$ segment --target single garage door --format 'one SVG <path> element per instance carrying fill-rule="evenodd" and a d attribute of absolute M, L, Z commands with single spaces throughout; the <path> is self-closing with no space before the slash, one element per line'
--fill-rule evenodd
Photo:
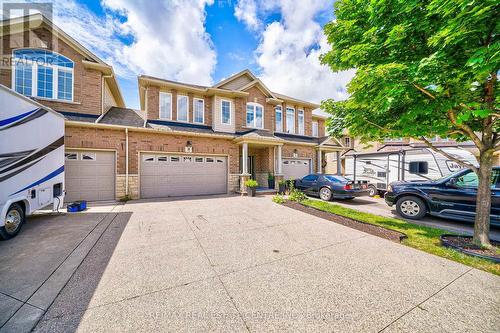
<path fill-rule="evenodd" d="M 70 202 L 80 200 L 94 201 L 103 200 L 115 200 L 115 152 L 93 151 L 71 151 L 67 150 L 65 154 L 65 184 L 66 192 L 65 201 Z"/>
<path fill-rule="evenodd" d="M 298 179 L 303 177 L 306 175 L 310 174 L 311 167 L 311 163 L 309 159 L 283 159 L 283 172 L 285 180 L 292 179 Z"/>
<path fill-rule="evenodd" d="M 227 158 L 214 156 L 191 156 L 168 154 L 141 154 L 140 178 L 141 198 L 150 198 L 176 196 L 219 194 L 227 193 Z"/>

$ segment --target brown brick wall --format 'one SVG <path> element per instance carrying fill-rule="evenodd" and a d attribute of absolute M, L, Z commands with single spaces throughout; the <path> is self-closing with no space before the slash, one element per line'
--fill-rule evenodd
<path fill-rule="evenodd" d="M 192 136 L 170 135 L 158 133 L 150 133 L 129 131 L 129 174 L 137 174 L 138 170 L 138 151 L 145 151 L 172 152 L 184 152 L 184 148 L 188 140 L 192 142 L 194 154 L 214 154 L 229 155 L 230 159 L 230 173 L 239 173 L 239 147 L 230 140 L 217 138 L 208 138 Z M 117 163 L 117 170 L 118 174 L 125 174 L 125 130 L 102 129 L 83 127 L 70 127 L 66 126 L 65 143 L 66 148 L 112 149 L 117 151 L 118 160 Z"/>
<path fill-rule="evenodd" d="M 146 115 L 147 119 L 158 119 L 159 117 L 159 89 L 156 87 L 148 87 L 146 91 L 146 97 L 147 101 L 146 106 Z"/>
<path fill-rule="evenodd" d="M 3 54 L 12 54 L 12 50 L 16 48 L 23 48 L 28 47 L 46 49 L 54 51 L 63 55 L 74 61 L 74 88 L 73 103 L 49 101 L 40 99 L 39 102 L 52 108 L 59 111 L 63 111 L 92 114 L 101 114 L 102 92 L 102 76 L 100 72 L 94 70 L 84 69 L 82 62 L 85 58 L 59 38 L 53 44 L 52 37 L 52 33 L 48 30 L 44 28 L 39 28 L 25 33 L 18 33 L 2 37 L 2 43 L 6 48 L 2 50 Z M 12 69 L 2 67 L 0 71 L 0 83 L 10 87 L 12 82 Z"/>
<path fill-rule="evenodd" d="M 318 119 L 318 131 L 319 137 L 321 137 L 325 136 L 325 121 L 321 119 Z"/>

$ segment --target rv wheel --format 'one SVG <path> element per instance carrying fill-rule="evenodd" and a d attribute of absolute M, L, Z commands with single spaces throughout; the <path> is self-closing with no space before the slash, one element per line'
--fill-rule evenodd
<path fill-rule="evenodd" d="M 0 228 L 0 237 L 6 240 L 15 237 L 20 231 L 25 220 L 25 214 L 23 208 L 18 204 L 14 202 L 9 208 L 5 217 L 5 225 Z"/>
<path fill-rule="evenodd" d="M 369 185 L 368 190 L 369 188 L 369 192 L 368 193 L 370 197 L 372 197 L 378 194 L 378 191 L 375 186 L 371 185 Z"/>

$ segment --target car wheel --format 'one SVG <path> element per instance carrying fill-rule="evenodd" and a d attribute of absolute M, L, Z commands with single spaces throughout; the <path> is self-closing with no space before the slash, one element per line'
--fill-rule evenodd
<path fill-rule="evenodd" d="M 19 204 L 15 203 L 10 206 L 7 212 L 5 219 L 5 225 L 0 228 L 0 237 L 6 240 L 15 237 L 20 231 L 25 221 L 25 214 L 23 208 Z"/>
<path fill-rule="evenodd" d="M 367 188 L 369 189 L 368 193 L 370 197 L 373 197 L 378 194 L 378 191 L 375 186 L 371 185 Z"/>
<path fill-rule="evenodd" d="M 427 211 L 426 207 L 424 203 L 420 198 L 412 196 L 407 196 L 399 199 L 396 204 L 396 209 L 399 215 L 405 218 L 413 219 L 417 220 L 425 216 Z"/>
<path fill-rule="evenodd" d="M 325 201 L 330 201 L 332 197 L 332 193 L 330 189 L 326 187 L 324 187 L 320 189 L 319 194 L 320 198 Z"/>

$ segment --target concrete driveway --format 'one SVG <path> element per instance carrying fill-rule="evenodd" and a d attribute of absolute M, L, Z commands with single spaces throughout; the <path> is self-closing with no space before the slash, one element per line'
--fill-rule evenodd
<path fill-rule="evenodd" d="M 383 198 L 367 197 L 360 197 L 353 200 L 335 200 L 333 203 L 360 211 L 387 217 L 392 217 L 402 219 L 402 217 L 397 214 L 395 206 L 389 207 L 385 202 Z M 422 219 L 417 221 L 408 219 L 409 222 L 422 225 L 439 228 L 453 232 L 472 235 L 473 233 L 473 224 L 464 222 L 450 220 L 427 215 Z M 500 228 L 496 227 L 492 227 L 490 231 L 490 238 L 495 240 L 500 241 Z"/>
<path fill-rule="evenodd" d="M 32 317 L 38 320 L 35 332 L 73 332 L 228 331 L 308 331 L 461 332 L 497 332 L 500 327 L 500 278 L 496 276 L 422 252 L 272 203 L 269 197 L 206 197 L 167 201 L 137 201 L 114 207 L 104 216 L 108 224 L 95 223 L 102 230 L 86 255 L 62 286 L 46 312 L 44 307 L 51 295 L 32 305 L 29 291 L 24 293 L 23 304 L 34 309 Z M 3 331 L 22 331 L 29 327 L 22 312 L 18 311 L 3 327 Z M 4 281 L 14 267 L 12 262 L 2 257 L 2 264 L 9 264 L 11 268 L 0 271 L 0 280 Z M 23 234 L 37 242 L 36 236 L 27 227 Z M 83 221 L 92 220 L 88 213 L 74 215 Z M 35 275 L 40 268 L 23 268 L 25 273 Z M 0 250 L 17 247 L 17 243 L 2 244 Z M 39 247 L 62 246 L 58 244 L 45 243 Z M 67 229 L 79 224 L 75 221 L 74 225 L 65 221 Z"/>

